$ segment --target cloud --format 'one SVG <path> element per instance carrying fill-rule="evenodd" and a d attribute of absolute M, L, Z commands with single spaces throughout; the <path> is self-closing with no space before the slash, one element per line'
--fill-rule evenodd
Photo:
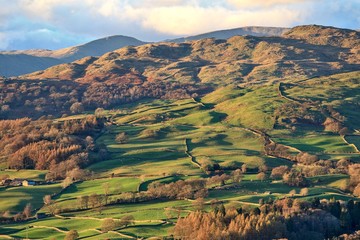
<path fill-rule="evenodd" d="M 313 24 L 336 25 L 341 27 L 358 28 L 360 23 L 359 15 L 359 2 L 355 0 L 349 0 L 345 2 L 341 0 L 333 0 L 330 5 L 326 0 L 219 0 L 104 0 L 0 0 L 0 37 L 1 43 L 0 48 L 7 49 L 25 47 L 28 39 L 28 47 L 47 47 L 58 48 L 85 42 L 91 39 L 117 34 L 133 36 L 143 40 L 151 41 L 160 40 L 173 37 L 191 35 L 217 30 L 247 26 L 282 26 L 287 27 L 302 24 Z M 48 29 L 45 33 L 40 30 Z"/>
<path fill-rule="evenodd" d="M 228 3 L 239 8 L 258 7 L 263 7 L 261 8 L 268 7 L 279 5 L 285 5 L 297 3 L 303 3 L 309 1 L 316 1 L 314 0 L 227 0 Z"/>
<path fill-rule="evenodd" d="M 271 10 L 263 10 L 254 12 L 246 10 L 231 10 L 224 8 L 205 8 L 189 6 L 180 6 L 176 7 L 165 7 L 148 10 L 146 16 L 144 13 L 141 22 L 143 27 L 153 29 L 163 33 L 177 35 L 190 35 L 218 29 L 234 28 L 242 26 L 288 26 L 297 21 L 300 21 L 302 17 L 300 11 L 283 8 Z"/>

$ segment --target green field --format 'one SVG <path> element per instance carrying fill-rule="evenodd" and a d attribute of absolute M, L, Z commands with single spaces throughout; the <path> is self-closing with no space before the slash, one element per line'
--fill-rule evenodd
<path fill-rule="evenodd" d="M 38 180 L 36 181 L 41 181 L 45 180 L 45 176 L 47 172 L 48 171 L 40 170 L 2 170 L 1 172 L 0 170 L 0 175 L 9 175 L 10 178 L 29 179 Z"/>
<path fill-rule="evenodd" d="M 185 180 L 211 177 L 204 167 L 218 165 L 226 174 L 246 164 L 247 170 L 238 186 L 228 179 L 224 188 L 209 184 L 204 209 L 211 210 L 211 200 L 220 200 L 227 206 L 257 207 L 262 199 L 279 199 L 290 197 L 310 200 L 315 197 L 340 200 L 358 199 L 343 190 L 350 179 L 348 175 L 337 173 L 306 178 L 310 182 L 308 196 L 300 195 L 301 187 L 291 187 L 282 181 L 269 179 L 272 168 L 283 165 L 292 166 L 294 162 L 282 157 L 276 157 L 265 154 L 265 133 L 274 143 L 285 145 L 294 156 L 301 151 L 316 155 L 325 160 L 337 160 L 345 158 L 355 162 L 359 161 L 360 154 L 357 150 L 360 146 L 360 137 L 357 130 L 358 125 L 351 112 L 351 107 L 345 110 L 344 106 L 351 106 L 353 99 L 341 99 L 344 94 L 358 87 L 352 80 L 356 74 L 335 75 L 332 83 L 326 83 L 338 91 L 329 90 L 329 86 L 320 84 L 326 82 L 328 78 L 317 78 L 305 81 L 299 81 L 283 90 L 283 96 L 279 93 L 278 84 L 266 86 L 253 86 L 245 89 L 234 85 L 221 87 L 199 99 L 190 98 L 176 101 L 148 99 L 129 104 L 104 112 L 112 121 L 96 140 L 96 145 L 104 145 L 110 153 L 105 160 L 94 163 L 85 168 L 92 173 L 90 179 L 74 183 L 63 191 L 60 182 L 48 185 L 29 187 L 0 187 L 0 212 L 10 210 L 11 214 L 21 211 L 28 202 L 39 212 L 49 212 L 49 208 L 43 205 L 43 196 L 54 194 L 54 205 L 67 211 L 38 220 L 33 219 L 22 223 L 4 225 L 0 227 L 0 235 L 18 238 L 43 239 L 63 239 L 68 230 L 78 230 L 81 239 L 130 239 L 169 236 L 178 216 L 185 216 L 191 211 L 195 210 L 193 199 L 164 199 L 156 200 L 152 199 L 141 202 L 120 203 L 114 201 L 124 194 L 141 194 L 148 190 L 150 184 L 175 182 L 179 180 Z M 286 115 L 281 109 L 290 102 L 296 106 L 293 115 L 298 118 L 304 115 L 293 101 L 307 102 L 307 109 L 323 117 L 319 106 L 334 105 L 345 117 L 351 132 L 344 139 L 337 133 L 325 131 L 323 126 L 298 122 Z M 109 199 L 114 204 L 90 209 L 79 209 L 79 196 L 101 195 L 105 194 L 106 188 Z M 107 218 L 118 220 L 131 214 L 135 220 L 134 225 L 118 228 L 111 232 L 105 233 L 100 232 L 103 220 Z M 6 174 L 13 178 L 25 178 L 44 181 L 47 171 L 29 170 L 2 170 L 0 175 Z M 257 178 L 258 169 L 265 166 L 269 168 L 265 175 L 267 179 L 262 181 Z M 115 142 L 118 133 L 126 133 L 127 141 L 123 143 Z M 61 121 L 86 117 L 89 113 L 85 115 L 68 116 L 57 120 Z M 295 128 L 287 125 L 292 120 L 296 121 Z M 310 105 L 314 102 L 321 105 Z M 290 194 L 295 189 L 295 195 Z"/>
<path fill-rule="evenodd" d="M 60 184 L 53 184 L 49 185 L 40 186 L 18 187 L 12 187 L 8 188 L 0 187 L 0 198 L 1 200 L 0 211 L 10 210 L 11 211 L 21 211 L 27 203 L 31 203 L 34 208 L 40 208 L 43 204 L 43 196 L 48 195 L 55 194 L 61 191 L 61 187 Z"/>
<path fill-rule="evenodd" d="M 351 146 L 344 142 L 342 138 L 338 135 L 328 133 L 328 134 L 319 133 L 315 132 L 313 133 L 308 133 L 304 135 L 299 134 L 295 136 L 287 136 L 283 138 L 273 138 L 277 142 L 294 147 L 302 151 L 313 153 L 323 153 L 327 154 L 342 153 L 356 153 L 356 150 Z"/>

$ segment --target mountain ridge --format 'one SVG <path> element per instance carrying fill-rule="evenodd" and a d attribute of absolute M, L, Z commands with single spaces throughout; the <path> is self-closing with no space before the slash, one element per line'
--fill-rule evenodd
<path fill-rule="evenodd" d="M 30 71 L 20 71 L 12 65 L 0 61 L 0 65 L 3 65 L 7 71 L 0 71 L 0 75 L 8 77 L 12 76 L 16 76 L 29 73 L 35 71 L 44 69 L 53 65 L 70 62 L 89 56 L 99 56 L 122 47 L 130 45 L 138 46 L 148 43 L 132 37 L 120 35 L 115 35 L 94 40 L 90 42 L 79 45 L 56 50 L 38 49 L 22 50 L 4 51 L 0 51 L 0 56 L 5 56 L 9 59 L 13 58 L 22 65 L 31 65 L 32 61 L 21 60 L 18 55 L 20 54 L 33 56 L 34 60 L 34 63 L 47 61 L 47 58 L 54 58 L 59 60 L 58 62 L 49 60 L 49 64 L 44 68 L 44 65 L 34 64 Z M 265 27 L 244 27 L 235 29 L 221 30 L 183 38 L 183 42 L 191 38 L 205 38 L 212 37 L 224 39 L 241 33 L 237 30 L 245 29 L 242 34 L 251 34 L 251 29 L 253 29 L 252 35 L 259 35 L 263 31 L 271 32 L 279 28 Z M 180 38 L 173 40 L 167 40 L 174 42 L 181 42 Z M 226 37 L 219 37 L 220 33 L 225 33 Z M 50 63 L 55 62 L 57 63 L 55 64 Z"/>
<path fill-rule="evenodd" d="M 138 46 L 146 43 L 131 37 L 118 35 L 98 39 L 81 45 L 55 50 L 36 49 L 28 50 L 10 51 L 8 52 L 4 51 L 0 52 L 0 64 L 4 70 L 0 70 L 0 75 L 3 75 L 7 77 L 20 75 L 44 69 L 58 64 L 75 61 L 88 56 L 99 56 L 105 53 L 125 46 L 131 45 Z M 9 63 L 14 61 L 18 63 L 22 66 L 30 66 L 27 68 L 23 67 L 19 68 L 15 65 Z M 1 61 L 1 57 L 7 59 L 7 61 Z M 28 61 L 28 59 L 32 59 L 32 61 Z M 25 70 L 30 68 L 30 71 Z M 43 62 L 49 62 L 46 64 Z"/>
<path fill-rule="evenodd" d="M 177 43 L 189 41 L 198 40 L 206 38 L 227 39 L 237 35 L 244 36 L 242 35 L 260 36 L 258 37 L 265 36 L 280 36 L 291 28 L 271 27 L 249 26 L 247 27 L 243 27 L 230 29 L 220 30 L 210 32 L 186 37 L 179 38 L 168 40 L 166 41 L 173 42 L 177 42 Z"/>
<path fill-rule="evenodd" d="M 340 29 L 336 30 L 338 35 L 343 35 L 346 42 L 341 42 L 331 45 L 325 45 L 319 40 L 319 36 L 313 36 L 305 41 L 297 36 L 299 29 L 295 29 L 292 34 L 285 37 L 269 37 L 235 36 L 226 40 L 210 38 L 181 43 L 166 42 L 145 44 L 137 47 L 125 47 L 105 54 L 98 58 L 92 58 L 90 63 L 87 59 L 57 66 L 38 72 L 23 76 L 23 78 L 36 79 L 48 79 L 71 80 L 82 82 L 88 82 L 97 81 L 126 82 L 130 79 L 137 79 L 134 81 L 175 80 L 194 83 L 194 82 L 214 84 L 222 84 L 226 82 L 233 82 L 239 84 L 267 82 L 277 79 L 287 79 L 337 73 L 345 71 L 352 71 L 357 69 L 360 62 L 360 55 L 357 47 L 360 43 L 357 32 L 351 30 L 350 34 L 356 36 L 351 39 L 346 39 L 349 33 Z M 350 48 L 341 46 L 346 43 Z M 317 31 L 324 31 L 318 26 Z M 312 25 L 307 28 L 314 28 Z"/>

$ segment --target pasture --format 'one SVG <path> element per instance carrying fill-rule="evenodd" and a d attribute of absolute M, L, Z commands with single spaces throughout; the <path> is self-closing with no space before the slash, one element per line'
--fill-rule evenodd
<path fill-rule="evenodd" d="M 0 187 L 1 211 L 21 212 L 27 203 L 31 203 L 39 212 L 48 213 L 49 209 L 43 205 L 43 196 L 55 194 L 54 203 L 57 208 L 69 210 L 40 220 L 32 219 L 23 223 L 9 224 L 0 227 L 0 236 L 17 238 L 42 239 L 62 239 L 69 230 L 77 230 L 81 239 L 130 239 L 169 236 L 174 223 L 179 216 L 185 216 L 191 211 L 195 210 L 194 199 L 164 199 L 122 203 L 114 201 L 124 194 L 145 194 L 151 183 L 164 184 L 184 180 L 212 177 L 205 169 L 206 166 L 220 166 L 222 173 L 230 174 L 233 169 L 241 168 L 245 163 L 248 170 L 242 177 L 241 183 L 237 184 L 229 180 L 221 187 L 215 184 L 207 186 L 208 194 L 204 200 L 204 210 L 211 210 L 211 202 L 217 200 L 227 206 L 258 207 L 260 200 L 279 199 L 287 197 L 309 200 L 313 198 L 345 200 L 357 199 L 343 190 L 349 180 L 348 175 L 342 174 L 323 175 L 309 178 L 308 195 L 300 195 L 301 187 L 290 187 L 282 181 L 269 179 L 271 168 L 283 165 L 291 166 L 295 163 L 283 158 L 266 156 L 263 136 L 254 129 L 268 134 L 274 142 L 290 147 L 295 155 L 300 151 L 317 155 L 322 159 L 338 160 L 344 158 L 358 161 L 359 154 L 355 147 L 360 147 L 360 136 L 353 134 L 345 137 L 346 142 L 339 134 L 324 131 L 323 127 L 316 126 L 300 125 L 294 131 L 279 124 L 279 119 L 287 118 L 278 111 L 289 101 L 278 92 L 278 85 L 269 86 L 253 87 L 244 89 L 234 85 L 220 88 L 199 99 L 192 98 L 175 101 L 149 99 L 130 104 L 125 104 L 117 109 L 104 111 L 103 114 L 111 118 L 111 122 L 96 140 L 96 145 L 106 146 L 109 154 L 105 160 L 91 164 L 85 168 L 93 173 L 90 179 L 74 183 L 62 191 L 61 183 L 31 187 Z M 333 84 L 339 92 L 331 98 L 327 87 L 320 84 L 327 79 L 316 79 L 304 81 L 283 90 L 283 94 L 298 101 L 317 101 L 324 105 L 334 104 L 337 109 L 350 103 L 351 98 L 340 101 L 341 93 L 358 86 L 353 84 L 345 86 L 352 78 L 352 74 L 348 76 L 337 76 Z M 89 209 L 79 209 L 79 197 L 106 193 L 113 204 Z M 117 228 L 107 233 L 101 232 L 101 226 L 105 218 L 112 218 L 118 221 L 129 214 L 135 218 L 133 225 Z M 30 170 L 3 170 L 0 174 L 7 174 L 12 178 L 27 178 L 37 180 L 44 180 L 46 171 Z M 265 173 L 266 179 L 259 181 L 257 171 L 265 165 L 269 168 Z M 89 113 L 61 118 L 56 121 L 85 118 Z M 118 133 L 125 133 L 127 141 L 121 142 L 115 141 Z M 359 126 L 350 116 L 347 120 L 351 126 Z"/>

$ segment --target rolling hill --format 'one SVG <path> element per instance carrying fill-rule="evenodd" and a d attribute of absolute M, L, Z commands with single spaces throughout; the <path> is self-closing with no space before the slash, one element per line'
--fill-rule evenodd
<path fill-rule="evenodd" d="M 313 25 L 295 27 L 279 36 L 233 36 L 227 39 L 209 38 L 176 43 L 172 42 L 149 43 L 139 46 L 128 46 L 108 52 L 98 57 L 90 56 L 14 78 L 0 78 L 0 140 L 0 199 L 0 238 L 63 239 L 73 235 L 86 239 L 293 239 L 358 239 L 360 227 L 360 94 L 360 33 L 352 30 Z M 20 185 L 18 178 L 38 181 L 35 186 Z"/>
<path fill-rule="evenodd" d="M 127 46 L 139 46 L 147 43 L 131 37 L 116 35 L 99 39 L 80 45 L 57 50 L 36 49 L 30 50 L 7 51 L 0 52 L 0 76 L 4 76 L 8 77 L 21 75 L 48 68 L 48 67 L 63 63 L 71 62 L 87 56 L 100 56 L 108 52 Z M 269 36 L 278 36 L 288 29 L 284 28 L 258 27 L 245 27 L 235 29 L 212 32 L 190 37 L 176 39 L 168 41 L 175 42 L 182 42 L 207 38 L 213 38 L 226 39 L 233 36 L 238 35 Z M 18 63 L 19 67 L 13 64 Z M 33 59 L 30 62 L 29 59 Z"/>
<path fill-rule="evenodd" d="M 126 46 L 138 46 L 146 43 L 131 37 L 117 35 L 99 39 L 90 42 L 82 45 L 62 49 L 56 50 L 28 50 L 20 51 L 0 52 L 0 75 L 8 77 L 21 75 L 32 72 L 45 69 L 52 66 L 67 62 L 71 62 L 84 57 L 91 56 L 100 56 L 110 51 Z"/>
<path fill-rule="evenodd" d="M 230 38 L 234 36 L 243 36 L 248 35 L 262 37 L 269 37 L 280 36 L 284 33 L 289 30 L 289 28 L 267 27 L 260 27 L 252 26 L 250 27 L 244 27 L 225 30 L 214 31 L 212 32 L 197 35 L 180 38 L 169 40 L 171 42 L 186 42 L 190 41 L 203 39 L 208 38 L 222 39 L 226 39 Z"/>
<path fill-rule="evenodd" d="M 60 59 L 66 62 L 74 61 L 84 57 L 91 56 L 100 56 L 106 53 L 114 50 L 120 48 L 127 46 L 138 46 L 146 43 L 131 37 L 116 35 L 115 36 L 111 36 L 99 39 L 77 46 L 56 50 L 36 50 L 20 51 L 23 53 L 30 55 L 41 57 L 48 57 Z"/>
<path fill-rule="evenodd" d="M 33 72 L 48 68 L 52 66 L 57 65 L 64 62 L 61 60 L 49 57 L 42 57 L 29 55 L 22 53 L 14 53 L 10 52 L 8 53 L 0 53 L 0 76 L 10 77 L 11 76 L 16 76 Z"/>
<path fill-rule="evenodd" d="M 231 83 L 240 84 L 256 84 L 296 78 L 306 78 L 318 75 L 327 75 L 347 71 L 357 70 L 360 59 L 358 48 L 360 44 L 359 32 L 354 31 L 316 26 L 303 26 L 292 29 L 282 37 L 235 36 L 226 40 L 218 39 L 204 39 L 183 43 L 171 43 L 167 42 L 146 44 L 141 46 L 121 48 L 97 58 L 86 58 L 73 62 L 52 67 L 43 71 L 36 72 L 22 77 L 28 79 L 45 79 L 74 80 L 80 82 L 106 81 L 115 82 L 123 82 L 136 80 L 141 82 L 148 81 L 161 80 L 216 85 L 222 85 Z M 309 34 L 306 41 L 302 39 L 305 29 L 318 32 L 314 34 Z M 337 40 L 331 40 L 326 37 L 330 30 L 332 35 L 337 36 Z M 334 44 L 325 45 L 325 41 L 330 41 Z"/>

